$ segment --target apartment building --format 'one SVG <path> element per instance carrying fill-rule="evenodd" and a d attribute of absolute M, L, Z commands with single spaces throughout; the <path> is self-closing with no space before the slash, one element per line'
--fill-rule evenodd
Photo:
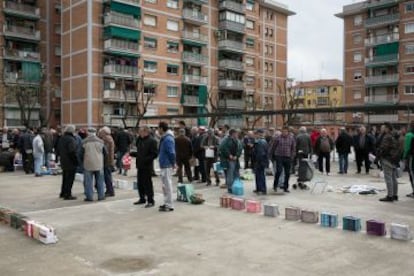
<path fill-rule="evenodd" d="M 371 0 L 344 6 L 342 13 L 336 15 L 344 20 L 344 77 L 345 105 L 401 105 L 414 100 L 414 1 L 388 0 Z M 407 123 L 411 121 L 411 114 L 407 112 L 399 112 L 385 111 L 380 113 L 366 115 L 359 113 L 347 115 L 347 122 L 361 122 L 373 124 L 378 124 L 387 121 L 394 123 Z"/>
<path fill-rule="evenodd" d="M 0 41 L 2 48 L 0 52 L 0 66 L 2 73 L 0 80 L 0 103 L 1 107 L 0 118 L 0 125 L 12 127 L 34 126 L 47 125 L 54 126 L 58 124 L 60 120 L 60 1 L 46 0 L 39 1 L 33 0 L 5 0 L 0 7 L 0 22 L 1 28 Z"/>
<path fill-rule="evenodd" d="M 296 83 L 289 92 L 290 98 L 293 102 L 293 107 L 299 109 L 305 109 L 324 108 L 328 107 L 333 109 L 343 106 L 344 102 L 343 83 L 342 81 L 335 79 L 323 79 L 320 80 L 301 82 Z M 342 122 L 344 118 L 343 114 L 334 112 L 330 113 L 300 114 L 296 114 L 296 122 L 305 123 L 328 123 L 333 124 Z"/>
<path fill-rule="evenodd" d="M 277 108 L 276 83 L 285 81 L 287 64 L 287 28 L 288 16 L 293 14 L 287 7 L 271 0 L 164 0 L 121 0 L 81 1 L 62 1 L 62 124 L 73 123 L 79 125 L 104 125 L 134 127 L 138 108 L 149 99 L 145 116 L 187 114 L 202 114 L 207 112 L 223 110 L 246 110 L 249 102 L 257 100 L 268 107 Z M 243 118 L 222 118 L 219 124 L 229 123 L 240 128 L 243 124 Z M 187 119 L 188 125 L 207 125 L 208 118 Z"/>

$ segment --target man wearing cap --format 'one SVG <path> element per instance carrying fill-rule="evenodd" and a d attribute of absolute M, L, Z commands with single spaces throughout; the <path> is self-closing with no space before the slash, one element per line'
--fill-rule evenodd
<path fill-rule="evenodd" d="M 256 131 L 256 141 L 255 141 L 252 153 L 252 161 L 254 169 L 255 175 L 256 188 L 255 193 L 265 195 L 267 192 L 265 173 L 265 169 L 269 166 L 268 155 L 268 145 L 264 137 L 265 132 L 262 128 Z"/>
<path fill-rule="evenodd" d="M 207 183 L 207 187 L 211 185 L 211 181 L 210 172 L 215 162 L 217 162 L 217 149 L 219 145 L 219 139 L 214 134 L 214 130 L 212 129 L 208 129 L 207 134 L 204 138 L 202 142 L 202 147 L 205 151 L 205 165 L 204 163 L 205 169 Z M 216 182 L 216 186 L 219 186 L 220 182 L 219 177 L 217 172 L 215 170 L 214 175 L 215 173 Z"/>
<path fill-rule="evenodd" d="M 102 140 L 96 136 L 96 129 L 92 128 L 88 128 L 88 137 L 84 139 L 82 143 L 81 154 L 83 162 L 84 174 L 84 179 L 85 201 L 93 201 L 93 178 L 95 178 L 96 185 L 98 193 L 98 200 L 105 200 L 104 189 L 104 177 L 103 173 L 104 165 L 104 159 L 106 154 L 106 150 L 104 144 Z"/>
<path fill-rule="evenodd" d="M 76 140 L 74 136 L 75 130 L 75 125 L 69 125 L 64 129 L 64 133 L 59 140 L 57 146 L 57 152 L 60 157 L 60 163 L 62 170 L 62 183 L 60 197 L 66 200 L 73 200 L 77 198 L 73 196 L 71 192 L 76 173 L 76 169 L 79 164 L 78 161 L 76 144 Z"/>
<path fill-rule="evenodd" d="M 239 161 L 242 151 L 242 145 L 238 138 L 238 131 L 234 129 L 231 129 L 228 136 L 224 139 L 219 148 L 220 156 L 220 161 L 226 176 L 226 185 L 228 192 L 232 193 L 232 185 L 235 179 L 239 176 L 239 172 L 240 166 Z"/>

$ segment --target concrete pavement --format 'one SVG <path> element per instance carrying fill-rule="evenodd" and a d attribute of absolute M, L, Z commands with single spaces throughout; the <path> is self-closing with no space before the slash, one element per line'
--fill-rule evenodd
<path fill-rule="evenodd" d="M 386 193 L 375 195 L 359 195 L 343 194 L 337 190 L 344 185 L 364 184 L 385 188 L 383 181 L 373 176 L 351 174 L 346 176 L 335 175 L 325 176 L 316 174 L 314 179 L 326 180 L 333 191 L 312 194 L 308 191 L 293 191 L 286 195 L 275 195 L 257 196 L 252 193 L 254 182 L 245 180 L 245 198 L 254 198 L 279 204 L 282 215 L 277 218 L 270 218 L 260 215 L 219 208 L 219 198 L 225 191 L 216 187 L 207 187 L 203 184 L 195 184 L 197 191 L 203 193 L 207 203 L 200 206 L 176 202 L 176 211 L 169 213 L 159 213 L 158 208 L 146 209 L 132 204 L 136 199 L 136 191 L 116 190 L 116 197 L 97 203 L 83 203 L 83 187 L 79 182 L 74 185 L 74 193 L 79 199 L 75 201 L 65 201 L 58 199 L 61 176 L 49 176 L 37 178 L 16 172 L 0 174 L 0 205 L 12 208 L 38 220 L 56 227 L 59 241 L 56 245 L 43 245 L 4 225 L 0 226 L 0 275 L 97 275 L 391 275 L 412 275 L 412 257 L 413 243 L 368 236 L 363 233 L 351 233 L 336 229 L 326 229 L 319 226 L 283 220 L 284 208 L 291 205 L 305 208 L 338 212 L 340 216 L 351 214 L 365 219 L 376 218 L 391 222 L 407 223 L 414 227 L 414 200 L 404 196 L 411 191 L 407 175 L 400 180 L 400 201 L 395 203 L 382 203 L 377 200 Z M 154 178 L 157 205 L 162 203 L 159 178 Z M 272 177 L 268 177 L 268 188 L 272 186 Z M 132 170 L 129 177 L 121 177 L 134 181 Z M 296 182 L 294 177 L 290 183 Z"/>

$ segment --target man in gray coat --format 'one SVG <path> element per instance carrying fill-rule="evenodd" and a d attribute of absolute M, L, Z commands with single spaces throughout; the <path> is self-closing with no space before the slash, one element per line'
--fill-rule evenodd
<path fill-rule="evenodd" d="M 299 160 L 303 158 L 309 158 L 309 156 L 312 152 L 312 146 L 310 136 L 307 132 L 306 127 L 302 126 L 299 130 L 299 133 L 296 138 L 296 151 L 298 160 Z"/>

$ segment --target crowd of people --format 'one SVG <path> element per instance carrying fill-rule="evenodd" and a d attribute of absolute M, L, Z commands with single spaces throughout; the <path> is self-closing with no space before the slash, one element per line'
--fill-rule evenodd
<path fill-rule="evenodd" d="M 145 126 L 140 127 L 137 133 L 120 128 L 111 130 L 109 127 L 81 129 L 77 129 L 72 125 L 67 125 L 63 130 L 40 128 L 23 130 L 2 128 L 0 164 L 4 158 L 12 161 L 5 166 L 7 170 L 12 170 L 18 154 L 21 158 L 25 173 L 39 177 L 54 163 L 58 163 L 62 171 L 62 180 L 60 197 L 65 200 L 76 200 L 72 193 L 72 186 L 77 172 L 83 174 L 85 201 L 93 201 L 96 188 L 98 201 L 115 195 L 112 175 L 117 172 L 126 175 L 129 168 L 122 163 L 127 154 L 136 158 L 138 193 L 139 200 L 133 203 L 148 208 L 155 206 L 152 178 L 155 174 L 154 169 L 154 162 L 158 157 L 164 200 L 164 204 L 159 207 L 159 211 L 173 211 L 173 176 L 178 176 L 178 183 L 183 183 L 185 176 L 190 183 L 197 181 L 211 187 L 213 173 L 216 186 L 232 192 L 232 184 L 240 175 L 240 160 L 243 153 L 244 169 L 250 169 L 254 172 L 256 188 L 254 192 L 260 195 L 267 194 L 266 173 L 270 170 L 274 176 L 273 191 L 283 190 L 286 194 L 290 192 L 289 178 L 298 168 L 298 161 L 304 159 L 313 160 L 317 169 L 323 174 L 330 175 L 333 152 L 338 153 L 339 169 L 338 174 L 344 175 L 349 173 L 349 155 L 353 149 L 356 161 L 356 173 L 361 174 L 364 170 L 367 175 L 374 165 L 383 171 L 387 189 L 387 196 L 379 200 L 389 202 L 398 201 L 398 188 L 397 179 L 400 169 L 405 166 L 409 174 L 413 192 L 406 196 L 414 198 L 414 149 L 411 145 L 414 140 L 414 123 L 408 131 L 404 127 L 397 131 L 387 122 L 378 129 L 373 126 L 368 132 L 365 126 L 350 129 L 340 128 L 338 135 L 329 134 L 325 128 L 314 127 L 310 132 L 306 127 L 295 128 L 291 127 L 260 129 L 253 131 L 241 132 L 226 125 L 220 129 L 207 128 L 202 126 L 189 128 L 182 121 L 177 128 L 170 128 L 167 123 L 161 121 L 156 129 Z M 221 185 L 218 166 L 224 171 L 225 183 Z"/>

